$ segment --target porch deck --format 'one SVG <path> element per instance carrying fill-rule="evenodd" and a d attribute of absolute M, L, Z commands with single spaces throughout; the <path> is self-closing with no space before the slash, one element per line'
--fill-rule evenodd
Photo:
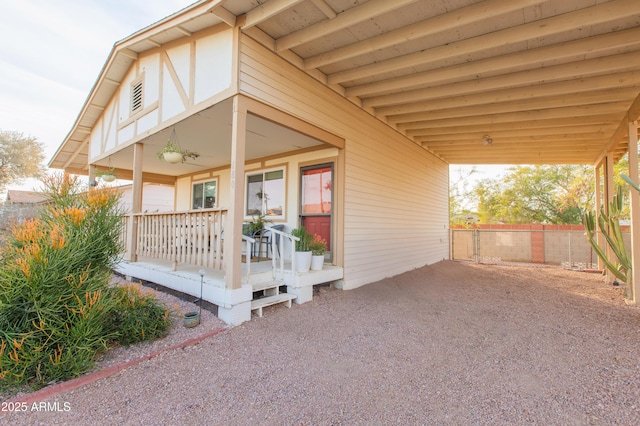
<path fill-rule="evenodd" d="M 224 279 L 225 271 L 221 269 L 205 268 L 194 265 L 179 263 L 174 271 L 173 262 L 167 260 L 140 256 L 137 262 L 121 261 L 114 270 L 132 280 L 142 280 L 158 284 L 176 291 L 196 297 L 200 297 L 200 269 L 205 271 L 202 288 L 202 299 L 218 306 L 218 316 L 230 325 L 236 325 L 251 318 L 251 303 L 254 299 L 254 292 L 261 290 L 271 282 L 271 287 L 287 286 L 287 292 L 296 296 L 295 303 L 300 304 L 310 301 L 313 296 L 313 285 L 337 281 L 343 279 L 343 267 L 326 264 L 321 271 L 292 272 L 290 262 L 285 261 L 286 273 L 281 279 L 275 280 L 271 260 L 252 261 L 249 266 L 242 262 L 243 284 L 240 289 L 226 289 Z"/>

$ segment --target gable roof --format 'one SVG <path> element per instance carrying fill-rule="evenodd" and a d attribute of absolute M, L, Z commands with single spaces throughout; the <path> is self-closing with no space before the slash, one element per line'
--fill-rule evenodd
<path fill-rule="evenodd" d="M 47 195 L 42 193 L 32 191 L 16 190 L 8 190 L 7 192 L 6 201 L 11 203 L 18 204 L 37 204 L 46 203 L 48 199 Z"/>
<path fill-rule="evenodd" d="M 617 159 L 626 152 L 627 121 L 640 118 L 640 3 L 636 0 L 509 0 L 455 0 L 451 1 L 411 0 L 271 0 L 258 4 L 253 0 L 202 0 L 116 43 L 73 128 L 50 163 L 51 167 L 70 168 L 87 165 L 87 135 L 138 53 L 220 23 L 240 27 L 243 32 L 420 145 L 451 164 L 491 164 L 598 163 L 608 151 Z"/>

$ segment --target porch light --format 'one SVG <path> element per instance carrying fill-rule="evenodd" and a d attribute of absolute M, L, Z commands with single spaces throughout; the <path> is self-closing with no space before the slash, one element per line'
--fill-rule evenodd
<path fill-rule="evenodd" d="M 173 164 L 184 163 L 187 158 L 195 159 L 200 156 L 198 153 L 185 149 L 181 148 L 176 131 L 174 127 L 170 136 L 162 150 L 157 153 L 157 157 L 161 160 L 163 160 Z"/>
<path fill-rule="evenodd" d="M 482 141 L 484 145 L 488 145 L 492 144 L 493 140 L 489 135 L 484 135 L 482 139 Z"/>

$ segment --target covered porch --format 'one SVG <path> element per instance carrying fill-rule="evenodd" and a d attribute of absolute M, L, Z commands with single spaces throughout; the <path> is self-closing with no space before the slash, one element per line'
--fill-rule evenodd
<path fill-rule="evenodd" d="M 288 233 L 272 229 L 268 231 L 280 236 L 267 241 L 242 235 L 240 253 L 241 284 L 239 288 L 228 288 L 226 281 L 226 258 L 224 254 L 224 227 L 228 214 L 227 209 L 204 209 L 181 212 L 157 213 L 138 213 L 125 216 L 123 243 L 127 244 L 127 258 L 118 264 L 116 271 L 131 280 L 141 280 L 159 284 L 170 289 L 202 299 L 218 306 L 218 316 L 229 325 L 236 325 L 250 319 L 252 311 L 261 317 L 263 307 L 282 303 L 290 307 L 292 302 L 299 304 L 311 301 L 313 296 L 313 286 L 325 283 L 339 283 L 343 276 L 343 267 L 326 263 L 321 270 L 298 271 L 293 250 L 295 237 Z"/>

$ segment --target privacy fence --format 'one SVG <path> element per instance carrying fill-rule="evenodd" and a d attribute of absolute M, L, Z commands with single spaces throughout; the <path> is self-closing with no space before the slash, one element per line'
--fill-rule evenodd
<path fill-rule="evenodd" d="M 451 227 L 451 258 L 457 260 L 466 260 L 482 263 L 531 263 L 557 265 L 570 269 L 596 269 L 598 265 L 598 259 L 587 239 L 582 225 L 477 225 L 472 228 L 462 227 Z M 628 229 L 623 229 L 628 247 L 630 243 L 630 237 Z"/>

